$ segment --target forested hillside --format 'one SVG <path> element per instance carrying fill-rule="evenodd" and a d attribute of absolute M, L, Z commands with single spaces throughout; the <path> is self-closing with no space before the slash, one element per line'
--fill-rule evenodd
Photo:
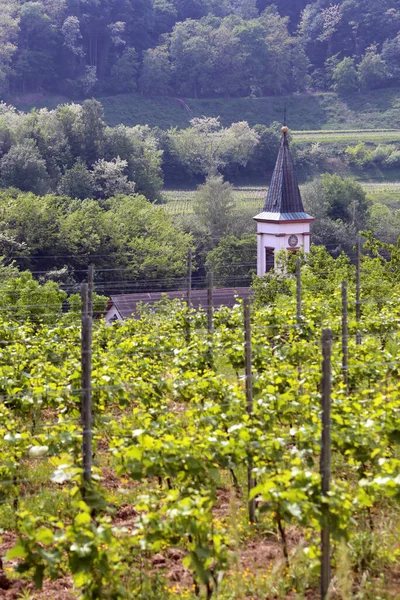
<path fill-rule="evenodd" d="M 191 97 L 216 97 L 257 96 L 313 90 L 335 90 L 342 94 L 364 89 L 372 89 L 400 83 L 400 0 L 342 0 L 332 3 L 328 0 L 318 0 L 309 3 L 305 0 L 126 0 L 0 0 L 0 91 L 2 95 L 42 91 L 59 93 L 78 98 L 99 94 L 109 94 L 138 91 L 146 95 L 165 95 Z"/>

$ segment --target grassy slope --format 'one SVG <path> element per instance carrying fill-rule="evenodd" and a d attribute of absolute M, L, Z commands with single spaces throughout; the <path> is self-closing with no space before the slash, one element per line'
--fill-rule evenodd
<path fill-rule="evenodd" d="M 202 116 L 220 116 L 224 126 L 236 121 L 247 120 L 251 126 L 260 123 L 269 124 L 275 120 L 281 122 L 285 103 L 287 107 L 289 125 L 293 130 L 379 128 L 400 129 L 400 89 L 387 89 L 356 95 L 346 99 L 341 99 L 334 93 L 299 94 L 282 97 L 219 99 L 185 100 L 187 110 L 179 99 L 165 98 L 147 99 L 137 94 L 126 94 L 109 97 L 100 98 L 104 106 L 107 121 L 111 125 L 122 123 L 127 125 L 144 124 L 166 128 L 171 126 L 184 127 L 188 125 L 190 118 Z M 43 107 L 54 108 L 58 103 L 68 102 L 68 98 L 57 96 L 44 96 L 40 94 L 10 98 L 7 100 L 22 110 L 28 110 L 33 107 Z"/>

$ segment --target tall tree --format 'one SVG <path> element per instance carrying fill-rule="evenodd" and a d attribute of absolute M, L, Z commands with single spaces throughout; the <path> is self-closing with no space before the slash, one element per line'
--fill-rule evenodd
<path fill-rule="evenodd" d="M 210 35 L 212 31 L 212 26 L 204 21 L 196 21 L 188 19 L 184 22 L 176 25 L 171 35 L 170 48 L 172 64 L 175 71 L 176 82 L 181 93 L 192 95 L 197 98 L 207 86 L 209 75 L 212 68 L 212 47 L 209 40 Z"/>
<path fill-rule="evenodd" d="M 205 184 L 199 187 L 196 194 L 196 200 L 194 206 L 194 211 L 200 221 L 209 231 L 213 246 L 217 245 L 220 239 L 230 233 L 233 227 L 234 213 L 234 206 L 233 187 L 228 182 L 224 182 L 222 176 L 215 175 L 208 178 Z"/>
<path fill-rule="evenodd" d="M 17 50 L 18 35 L 19 29 L 18 4 L 16 0 L 0 0 L 0 94 L 3 94 L 8 85 L 8 78 L 11 72 L 11 62 L 14 55 Z"/>
<path fill-rule="evenodd" d="M 21 91 L 33 90 L 38 91 L 44 86 L 54 84 L 58 77 L 56 66 L 57 42 L 57 27 L 43 3 L 38 1 L 24 2 L 19 11 L 20 34 L 19 39 L 19 51 L 15 61 L 15 80 Z"/>

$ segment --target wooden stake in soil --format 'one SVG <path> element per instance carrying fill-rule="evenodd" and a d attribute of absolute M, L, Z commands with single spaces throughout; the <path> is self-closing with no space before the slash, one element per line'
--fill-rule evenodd
<path fill-rule="evenodd" d="M 191 301 L 192 279 L 192 250 L 190 247 L 188 251 L 187 264 L 187 312 L 188 310 L 186 321 L 186 341 L 190 343 L 190 334 L 191 336 L 190 327 L 190 316 L 189 312 L 191 308 Z"/>
<path fill-rule="evenodd" d="M 213 274 L 210 270 L 207 274 L 207 306 L 208 328 L 208 333 L 213 335 Z"/>
<path fill-rule="evenodd" d="M 342 361 L 343 379 L 347 389 L 348 387 L 348 286 L 347 281 L 343 281 L 342 284 Z"/>
<path fill-rule="evenodd" d="M 209 353 L 209 365 L 211 369 L 213 365 L 213 332 L 214 328 L 213 321 L 213 274 L 210 270 L 207 274 L 207 319 L 208 327 L 207 325 L 208 333 L 208 337 L 210 346 Z"/>
<path fill-rule="evenodd" d="M 301 322 L 302 307 L 301 302 L 302 302 L 301 279 L 301 262 L 300 257 L 297 257 L 296 264 L 296 288 L 297 310 L 297 323 L 300 324 Z"/>
<path fill-rule="evenodd" d="M 322 396 L 322 430 L 320 470 L 321 478 L 322 496 L 326 497 L 330 491 L 331 449 L 331 418 L 330 414 L 331 404 L 331 355 L 332 333 L 330 329 L 324 329 L 322 335 L 322 352 L 323 356 L 322 369 L 322 382 L 321 386 Z M 321 600 L 326 600 L 330 582 L 330 538 L 329 515 L 329 510 L 326 505 L 323 509 L 323 520 L 321 531 Z"/>
<path fill-rule="evenodd" d="M 93 306 L 94 284 L 94 268 L 91 264 L 88 268 L 88 316 L 92 317 L 93 319 Z"/>
<path fill-rule="evenodd" d="M 188 251 L 187 266 L 187 306 L 189 310 L 191 307 L 191 301 L 192 279 L 192 250 L 190 247 Z"/>
<path fill-rule="evenodd" d="M 360 285 L 360 273 L 361 251 L 361 241 L 359 237 L 357 240 L 356 267 L 356 317 L 357 325 L 356 342 L 358 345 L 361 344 L 361 335 L 359 329 L 359 325 L 361 318 L 361 305 L 360 294 L 361 290 Z"/>
<path fill-rule="evenodd" d="M 253 412 L 253 385 L 252 362 L 251 333 L 250 310 L 250 303 L 249 299 L 244 299 L 244 318 L 245 340 L 245 370 L 246 392 L 247 412 L 250 417 Z M 248 490 L 249 498 L 251 492 L 255 486 L 255 480 L 253 479 L 252 472 L 253 467 L 251 458 L 249 459 L 248 470 Z M 249 512 L 249 519 L 250 523 L 255 523 L 256 519 L 255 514 L 255 499 L 249 499 L 248 506 Z"/>
<path fill-rule="evenodd" d="M 92 360 L 92 318 L 88 312 L 88 284 L 84 283 L 81 288 L 82 308 L 81 362 L 82 414 L 83 440 L 82 448 L 83 456 L 83 477 L 85 485 L 91 481 L 92 461 L 92 389 L 91 382 Z"/>

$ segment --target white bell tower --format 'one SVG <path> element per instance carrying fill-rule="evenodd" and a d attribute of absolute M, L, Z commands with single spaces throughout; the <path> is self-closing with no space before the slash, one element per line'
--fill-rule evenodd
<path fill-rule="evenodd" d="M 282 141 L 270 186 L 268 190 L 263 211 L 254 217 L 257 223 L 258 244 L 257 249 L 257 275 L 262 276 L 267 272 L 274 268 L 276 253 L 283 249 L 294 252 L 301 249 L 306 252 L 310 252 L 310 226 L 314 219 L 310 214 L 305 213 L 295 172 L 287 138 L 288 129 L 285 125 L 282 129 L 283 136 Z"/>

